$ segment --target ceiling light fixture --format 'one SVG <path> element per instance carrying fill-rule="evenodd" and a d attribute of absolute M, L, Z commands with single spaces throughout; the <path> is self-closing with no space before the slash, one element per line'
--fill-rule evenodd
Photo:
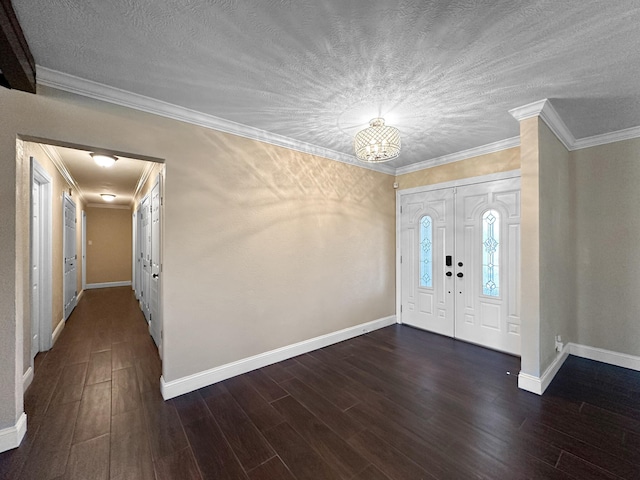
<path fill-rule="evenodd" d="M 370 121 L 370 126 L 357 133 L 354 140 L 354 146 L 356 157 L 360 160 L 371 163 L 378 163 L 388 161 L 398 157 L 401 148 L 400 133 L 398 129 L 390 126 L 385 126 L 384 118 L 375 118 Z"/>
<path fill-rule="evenodd" d="M 110 155 L 91 153 L 91 157 L 94 159 L 95 163 L 101 167 L 106 168 L 112 167 L 116 163 L 117 157 Z"/>
<path fill-rule="evenodd" d="M 115 200 L 116 196 L 113 194 L 101 194 L 102 199 L 107 202 L 111 202 Z"/>

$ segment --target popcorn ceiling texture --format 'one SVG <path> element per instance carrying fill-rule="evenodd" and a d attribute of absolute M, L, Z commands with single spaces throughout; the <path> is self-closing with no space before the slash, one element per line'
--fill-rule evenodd
<path fill-rule="evenodd" d="M 373 117 L 383 116 L 402 133 L 403 153 L 390 165 L 399 167 L 519 135 L 519 125 L 506 111 L 548 97 L 577 139 L 640 125 L 640 28 L 640 2 L 629 0 L 606 2 L 600 0 L 515 2 L 511 0 L 407 0 L 396 2 L 377 0 L 268 1 L 200 0 L 13 0 L 14 7 L 39 65 L 352 155 L 353 135 Z"/>

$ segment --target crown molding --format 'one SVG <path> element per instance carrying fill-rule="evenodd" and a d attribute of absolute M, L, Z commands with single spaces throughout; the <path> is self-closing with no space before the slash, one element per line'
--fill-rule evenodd
<path fill-rule="evenodd" d="M 640 137 L 640 126 L 625 129 L 613 132 L 577 139 L 574 144 L 573 150 L 583 149 L 606 144 L 627 140 L 638 138 Z"/>
<path fill-rule="evenodd" d="M 520 145 L 520 141 L 519 137 L 512 137 L 507 139 L 495 142 L 481 146 L 427 160 L 402 167 L 396 168 L 396 175 L 400 175 L 410 173 L 445 164 L 459 161 L 516 147 Z"/>
<path fill-rule="evenodd" d="M 63 160 L 55 146 L 44 144 L 39 144 L 52 163 L 64 179 L 72 188 L 76 190 L 82 202 L 86 204 L 86 198 L 84 192 L 66 167 Z"/>
<path fill-rule="evenodd" d="M 120 89 L 116 88 L 37 65 L 37 72 L 38 84 L 95 99 L 172 119 L 266 143 L 300 152 L 322 157 L 351 165 L 392 175 L 396 174 L 395 169 L 389 165 L 369 164 L 358 161 L 355 156 L 318 146 L 221 118 Z"/>
<path fill-rule="evenodd" d="M 565 147 L 569 151 L 574 150 L 575 138 L 548 99 L 544 99 L 526 105 L 509 110 L 509 112 L 516 120 L 521 121 L 532 117 L 539 116 L 552 131 Z"/>

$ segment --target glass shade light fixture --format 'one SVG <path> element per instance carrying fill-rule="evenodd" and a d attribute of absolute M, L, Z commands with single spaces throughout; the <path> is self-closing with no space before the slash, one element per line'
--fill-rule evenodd
<path fill-rule="evenodd" d="M 113 194 L 100 194 L 103 200 L 107 202 L 111 202 L 115 200 L 116 196 Z"/>
<path fill-rule="evenodd" d="M 357 133 L 354 140 L 354 147 L 357 158 L 362 161 L 372 163 L 378 163 L 388 161 L 398 157 L 401 148 L 400 133 L 398 129 L 390 126 L 386 126 L 383 118 L 375 118 L 370 121 L 370 126 Z"/>
<path fill-rule="evenodd" d="M 91 153 L 91 157 L 94 159 L 95 163 L 101 167 L 106 168 L 112 167 L 116 163 L 117 157 L 110 155 L 103 154 Z"/>

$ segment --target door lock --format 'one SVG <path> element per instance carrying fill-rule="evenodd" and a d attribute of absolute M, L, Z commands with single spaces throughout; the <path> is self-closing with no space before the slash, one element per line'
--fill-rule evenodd
<path fill-rule="evenodd" d="M 463 266 L 463 262 L 458 262 L 458 266 L 461 267 Z"/>

